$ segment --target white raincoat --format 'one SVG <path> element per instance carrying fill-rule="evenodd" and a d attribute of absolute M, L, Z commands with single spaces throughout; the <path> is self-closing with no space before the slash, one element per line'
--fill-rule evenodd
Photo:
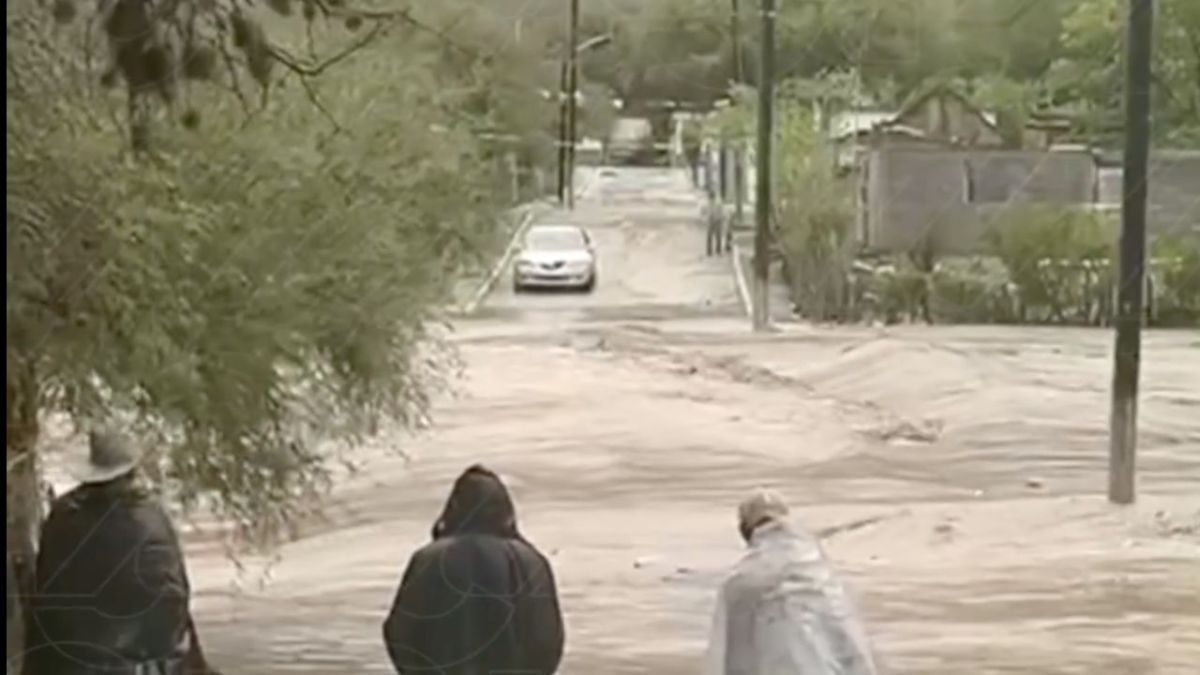
<path fill-rule="evenodd" d="M 749 551 L 735 568 L 720 590 L 706 664 L 705 675 L 878 675 L 864 630 L 843 587 L 832 571 L 817 540 L 778 521 L 769 521 L 751 534 Z"/>

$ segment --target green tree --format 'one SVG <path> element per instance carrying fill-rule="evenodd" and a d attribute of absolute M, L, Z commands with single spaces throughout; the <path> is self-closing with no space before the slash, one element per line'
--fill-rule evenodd
<path fill-rule="evenodd" d="M 808 317 L 815 320 L 838 319 L 845 304 L 847 277 L 854 252 L 853 229 L 854 213 L 851 189 L 836 176 L 834 154 L 819 130 L 806 101 L 794 101 L 782 96 L 779 105 L 779 134 L 778 195 L 775 215 L 779 240 L 787 263 L 788 277 L 794 303 Z"/>
<path fill-rule="evenodd" d="M 1117 0 L 1082 0 L 1065 20 L 1061 42 L 1061 54 L 1050 69 L 1047 78 L 1056 104 L 1076 109 L 1080 114 L 1080 134 L 1113 142 L 1119 135 L 1121 127 L 1124 81 L 1122 52 L 1127 18 L 1126 4 Z M 1200 146 L 1200 5 L 1191 0 L 1163 0 L 1157 4 L 1154 82 L 1155 131 L 1161 142 L 1178 145 Z"/>
<path fill-rule="evenodd" d="M 593 10 L 584 23 L 588 31 L 613 33 L 615 40 L 613 47 L 588 55 L 583 65 L 584 72 L 589 78 L 610 88 L 616 96 L 630 102 L 635 109 L 640 101 L 669 100 L 709 104 L 727 95 L 732 76 L 729 36 L 729 4 L 700 0 L 665 0 L 652 3 L 618 3 L 619 12 L 607 7 Z"/>
<path fill-rule="evenodd" d="M 247 115 L 236 96 L 179 96 L 205 124 L 197 132 L 161 134 L 144 157 L 129 157 L 120 110 L 126 92 L 100 89 L 81 42 L 82 25 L 51 29 L 38 2 L 23 0 L 8 3 L 7 158 L 7 555 L 22 598 L 27 597 L 40 505 L 41 438 L 47 416 L 62 413 L 78 424 L 115 415 L 126 417 L 164 459 L 167 480 L 186 507 L 208 502 L 252 541 L 264 544 L 313 509 L 346 445 L 386 423 L 417 424 L 427 415 L 428 398 L 454 365 L 435 328 L 455 273 L 497 245 L 495 177 L 471 117 L 453 116 L 442 78 L 421 56 L 426 46 L 377 42 L 345 51 L 336 77 L 291 76 Z M 12 621 L 8 641 L 10 663 L 20 655 L 20 621 Z M 345 43 L 341 27 L 336 35 L 314 37 L 315 49 Z"/>

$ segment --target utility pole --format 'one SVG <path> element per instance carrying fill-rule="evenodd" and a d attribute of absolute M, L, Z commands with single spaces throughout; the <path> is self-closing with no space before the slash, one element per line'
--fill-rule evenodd
<path fill-rule="evenodd" d="M 1145 281 L 1147 191 L 1151 126 L 1151 76 L 1153 41 L 1154 0 L 1129 0 L 1129 15 L 1126 64 L 1125 143 L 1123 162 L 1123 193 L 1116 317 L 1116 334 L 1110 427 L 1109 501 L 1116 504 L 1131 504 L 1136 498 L 1136 480 L 1137 409 Z"/>
<path fill-rule="evenodd" d="M 574 192 L 575 156 L 577 133 L 576 129 L 577 107 L 578 73 L 578 42 L 579 0 L 570 0 L 570 14 L 567 69 L 568 87 L 567 107 L 568 113 L 567 122 L 566 169 L 566 204 L 568 209 L 574 209 Z"/>
<path fill-rule="evenodd" d="M 740 227 L 743 222 L 744 216 L 745 186 L 745 139 L 738 138 L 735 146 L 734 155 L 735 225 Z M 731 27 L 732 57 L 731 63 L 733 70 L 732 81 L 736 86 L 744 82 L 741 39 L 740 35 L 741 13 L 739 0 L 732 0 Z"/>
<path fill-rule="evenodd" d="M 731 62 L 733 70 L 732 79 L 733 83 L 740 83 L 744 81 L 743 72 L 741 43 L 740 32 L 740 20 L 741 16 L 739 0 L 731 0 L 732 4 L 731 21 L 730 29 L 731 33 L 731 54 L 732 58 Z"/>
<path fill-rule="evenodd" d="M 567 122 L 567 73 L 568 67 L 567 62 L 564 58 L 560 65 L 560 76 L 558 96 L 559 110 L 557 145 L 557 194 L 559 206 L 564 206 L 566 197 L 566 172 Z"/>
<path fill-rule="evenodd" d="M 771 176 L 772 162 L 772 143 L 774 128 L 774 62 L 775 52 L 774 37 L 776 6 L 775 0 L 762 0 L 762 51 L 760 68 L 757 137 L 757 176 L 756 185 L 754 257 L 753 264 L 754 274 L 752 315 L 753 329 L 757 332 L 767 330 L 769 325 L 768 286 L 769 275 L 770 221 L 772 206 Z"/>

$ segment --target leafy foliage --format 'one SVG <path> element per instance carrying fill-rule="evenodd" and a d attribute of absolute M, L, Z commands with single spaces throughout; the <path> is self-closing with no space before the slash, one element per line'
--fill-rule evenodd
<path fill-rule="evenodd" d="M 1077 4 L 1065 20 L 1059 55 L 1045 76 L 1057 104 L 1079 109 L 1082 134 L 1110 139 L 1120 133 L 1123 89 L 1122 51 L 1127 14 L 1124 3 L 1117 0 L 1087 0 Z M 1200 140 L 1200 5 L 1191 0 L 1163 0 L 1157 4 L 1155 59 L 1155 130 L 1163 141 L 1182 146 L 1195 146 Z"/>
<path fill-rule="evenodd" d="M 147 150 L 150 145 L 150 125 L 156 102 L 172 110 L 180 100 L 188 98 L 192 82 L 208 82 L 231 90 L 244 101 L 243 77 L 256 84 L 263 96 L 277 79 L 280 68 L 303 77 L 314 76 L 345 56 L 343 52 L 323 61 L 302 59 L 275 42 L 262 13 L 240 0 L 100 0 L 89 13 L 79 11 L 76 0 L 55 0 L 50 7 L 54 21 L 66 25 L 79 23 L 85 47 L 101 42 L 107 50 L 106 63 L 98 79 L 106 88 L 121 84 L 127 96 L 130 139 L 134 150 Z M 278 16 L 291 17 L 296 6 L 310 28 L 319 18 L 326 21 L 341 20 L 349 30 L 369 19 L 376 26 L 365 42 L 378 35 L 387 24 L 405 16 L 402 12 L 372 12 L 347 7 L 342 0 L 273 0 L 267 4 Z M 180 115 L 185 127 L 197 127 L 200 117 L 191 107 Z"/>
<path fill-rule="evenodd" d="M 831 72 L 851 75 L 857 102 L 891 108 L 933 81 L 956 81 L 997 113 L 1011 143 L 1015 144 L 1022 121 L 1034 112 L 1061 114 L 1075 120 L 1078 140 L 1111 143 L 1120 129 L 1125 3 L 1121 0 L 814 0 L 780 3 L 777 25 L 777 67 L 779 79 L 828 83 Z M 727 97 L 735 80 L 753 86 L 757 82 L 760 21 L 755 2 L 740 2 L 741 49 L 732 43 L 732 3 L 697 0 L 667 0 L 652 3 L 608 2 L 585 17 L 585 32 L 611 31 L 618 37 L 613 49 L 588 59 L 584 72 L 625 99 L 669 99 L 707 103 Z M 1200 142 L 1200 4 L 1190 0 L 1161 0 L 1159 7 L 1155 68 L 1156 129 L 1163 144 L 1194 147 Z M 740 78 L 735 74 L 735 53 L 743 64 Z"/>
<path fill-rule="evenodd" d="M 1115 250 L 1115 226 L 1107 217 L 1097 213 L 1054 206 L 1033 205 L 1007 210 L 997 218 L 987 236 L 989 251 L 1002 262 L 1016 287 L 1027 320 L 1040 321 L 1093 323 L 1108 315 L 1111 302 L 1113 258 Z"/>
<path fill-rule="evenodd" d="M 1154 243 L 1152 249 L 1154 287 L 1156 291 L 1155 319 L 1162 325 L 1175 326 L 1200 327 L 1200 237 L 1192 233 L 1159 237 Z"/>
<path fill-rule="evenodd" d="M 777 218 L 778 238 L 785 257 L 795 304 L 807 316 L 820 321 L 841 318 L 846 300 L 847 280 L 854 255 L 852 233 L 854 210 L 848 186 L 835 177 L 833 154 L 820 136 L 813 117 L 803 105 L 785 102 L 780 105 Z"/>
<path fill-rule="evenodd" d="M 388 419 L 420 424 L 432 392 L 451 364 L 432 331 L 455 271 L 495 245 L 496 180 L 467 121 L 446 121 L 437 77 L 418 64 L 398 72 L 374 46 L 346 60 L 342 76 L 276 92 L 262 112 L 247 120 L 235 100 L 219 96 L 194 103 L 207 120 L 206 134 L 163 137 L 152 162 L 122 158 L 115 120 L 104 116 L 108 95 L 90 82 L 70 35 L 39 30 L 36 21 L 15 20 L 9 10 L 10 75 L 8 105 L 7 354 L 10 373 L 32 376 L 12 386 L 32 387 L 41 413 L 64 411 L 78 421 L 121 413 L 134 417 L 170 454 L 170 473 L 186 501 L 214 494 L 222 511 L 258 535 L 267 536 L 311 506 L 338 454 L 321 439 L 353 439 Z M 9 446 L 9 460 L 31 448 Z M 310 95 L 331 103 L 314 108 Z"/>
<path fill-rule="evenodd" d="M 665 100 L 711 103 L 726 96 L 732 79 L 731 52 L 728 4 L 696 0 L 664 0 L 652 3 L 624 1 L 598 4 L 583 18 L 581 30 L 584 34 L 612 33 L 615 41 L 610 48 L 590 54 L 583 63 L 583 72 L 589 79 L 604 84 L 619 98 L 629 101 L 635 109 L 640 101 Z"/>

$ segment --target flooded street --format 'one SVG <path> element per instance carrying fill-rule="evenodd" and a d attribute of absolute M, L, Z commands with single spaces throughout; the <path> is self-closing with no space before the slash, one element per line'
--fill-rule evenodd
<path fill-rule="evenodd" d="M 196 618 L 209 659 L 225 673 L 390 673 L 380 628 L 409 555 L 425 541 L 455 476 L 470 463 L 483 462 L 503 475 L 515 495 L 521 529 L 554 563 L 567 624 L 566 675 L 672 675 L 698 672 L 717 586 L 742 549 L 734 521 L 734 505 L 754 486 L 776 487 L 793 502 L 798 520 L 814 530 L 870 519 L 869 524 L 827 538 L 827 550 L 855 590 L 886 672 L 895 675 L 1046 673 L 1060 675 L 1189 675 L 1200 660 L 1200 338 L 1185 332 L 1149 332 L 1143 348 L 1139 503 L 1118 509 L 1105 503 L 1111 336 L 1108 331 L 998 327 L 813 327 L 793 322 L 771 335 L 751 334 L 728 257 L 705 257 L 699 203 L 681 172 L 621 169 L 616 177 L 592 176 L 573 220 L 590 228 L 599 254 L 599 284 L 594 294 L 513 294 L 505 276 L 475 318 L 460 320 L 452 339 L 467 366 L 454 395 L 437 403 L 432 430 L 414 437 L 393 437 L 363 451 L 368 466 L 336 488 L 327 521 L 281 549 L 268 574 L 252 559 L 243 575 L 212 545 L 195 540 L 188 550 Z"/>

